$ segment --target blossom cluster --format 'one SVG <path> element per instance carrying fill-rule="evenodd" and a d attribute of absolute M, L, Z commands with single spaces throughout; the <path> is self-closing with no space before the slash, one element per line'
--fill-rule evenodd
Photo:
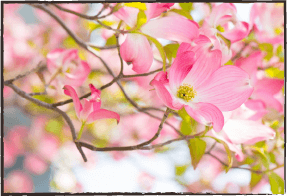
<path fill-rule="evenodd" d="M 91 151 L 108 151 L 115 161 L 127 159 L 130 151 L 149 157 L 160 152 L 164 153 L 172 148 L 168 144 L 182 140 L 187 141 L 190 156 L 189 165 L 175 166 L 176 172 L 175 180 L 182 186 L 182 191 L 193 192 L 214 192 L 261 193 L 265 184 L 270 184 L 272 193 L 284 193 L 283 179 L 284 154 L 284 24 L 283 3 L 256 3 L 252 4 L 248 21 L 242 21 L 238 16 L 236 3 L 121 3 L 85 4 L 49 4 L 4 4 L 4 87 L 3 92 L 5 108 L 16 107 L 28 115 L 31 122 L 30 126 L 16 124 L 12 126 L 4 125 L 4 169 L 14 168 L 19 157 L 24 156 L 23 166 L 24 170 L 13 170 L 4 178 L 4 192 L 34 192 L 32 176 L 44 175 L 55 164 L 61 165 L 51 181 L 50 186 L 52 190 L 80 192 L 85 190 L 71 171 L 75 165 L 88 168 L 97 168 L 97 153 Z M 230 181 L 221 191 L 213 187 L 214 181 L 224 169 L 227 172 L 233 168 L 245 169 L 253 172 L 249 185 L 242 186 Z M 157 178 L 145 172 L 139 174 L 138 181 L 143 191 L 153 190 L 153 183 Z M 199 181 L 189 182 L 180 177 L 187 173 L 189 167 L 201 173 Z M 29 8 L 33 9 L 36 22 L 29 24 L 19 12 Z M 61 183 L 59 179 L 61 175 L 66 177 L 70 183 Z M 66 168 L 59 163 L 63 159 L 68 159 Z M 93 17 L 94 6 L 99 9 Z M 88 162 L 84 163 L 82 158 L 88 158 Z"/>

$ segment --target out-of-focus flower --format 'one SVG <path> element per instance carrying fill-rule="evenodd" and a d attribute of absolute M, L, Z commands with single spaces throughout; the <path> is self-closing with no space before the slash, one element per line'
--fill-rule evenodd
<path fill-rule="evenodd" d="M 237 20 L 239 19 L 235 16 L 237 11 L 235 5 L 231 3 L 223 3 L 221 4 L 213 7 L 212 11 L 209 17 L 206 18 L 204 23 L 203 28 L 211 28 L 214 34 L 214 35 L 219 34 L 220 34 L 232 42 L 235 42 L 241 40 L 247 36 L 249 32 L 249 27 L 248 23 Z"/>
<path fill-rule="evenodd" d="M 273 109 L 277 110 L 278 112 L 282 112 L 283 110 L 282 104 L 275 98 L 275 95 L 280 92 L 284 84 L 284 80 L 280 79 L 263 77 L 258 77 L 258 67 L 262 67 L 263 54 L 260 52 L 255 52 L 246 58 L 240 58 L 235 62 L 235 66 L 239 67 L 246 71 L 250 75 L 251 79 L 251 85 L 254 86 L 254 90 L 249 100 L 245 103 L 246 107 L 250 108 L 252 110 L 257 111 L 257 114 L 252 117 L 253 120 L 256 120 L 260 118 L 268 112 L 268 110 Z"/>
<path fill-rule="evenodd" d="M 163 4 L 159 3 L 153 3 L 151 4 L 147 4 L 147 9 L 145 12 L 147 18 L 147 22 L 140 29 L 141 32 L 155 38 L 161 38 L 169 40 L 191 43 L 198 35 L 198 24 L 181 16 L 171 16 L 159 18 L 154 20 L 149 19 L 159 16 L 161 12 L 166 11 L 172 4 L 167 3 Z M 138 73 L 143 73 L 148 71 L 153 61 L 153 56 L 152 49 L 147 38 L 143 35 L 132 33 L 128 33 L 124 41 L 121 45 L 120 50 L 121 55 L 124 60 L 133 64 L 133 70 Z M 114 14 L 119 18 L 126 22 L 125 23 L 131 27 L 134 27 L 137 23 L 137 18 L 139 11 L 138 9 L 129 7 L 124 7 Z"/>
<path fill-rule="evenodd" d="M 277 44 L 278 43 L 283 45 L 284 39 L 284 4 L 282 3 L 254 3 L 251 10 L 250 17 L 250 25 L 254 27 L 255 35 L 256 33 L 256 38 L 261 42 L 268 42 L 273 44 Z"/>
<path fill-rule="evenodd" d="M 75 49 L 71 49 L 67 50 L 63 49 L 56 49 L 47 54 L 47 65 L 48 69 L 52 75 L 50 80 L 53 80 L 59 74 L 63 76 L 61 82 L 65 84 L 74 86 L 76 87 L 81 86 L 88 76 L 90 72 L 90 68 L 88 64 L 84 61 L 80 60 L 79 56 L 78 55 L 78 51 Z"/>
<path fill-rule="evenodd" d="M 33 182 L 31 177 L 27 174 L 21 171 L 17 170 L 15 170 L 8 174 L 8 176 L 4 181 L 4 192 L 23 193 L 31 193 L 33 190 Z"/>
<path fill-rule="evenodd" d="M 258 122 L 250 120 L 233 119 L 229 119 L 224 125 L 224 126 L 220 135 L 212 130 L 212 134 L 216 137 L 226 142 L 229 147 L 231 151 L 235 152 L 235 156 L 238 161 L 243 161 L 244 159 L 244 154 L 243 154 L 241 149 L 236 145 L 241 144 L 254 144 L 259 141 L 269 140 L 270 139 L 274 139 L 275 135 L 276 134 L 274 130 Z"/>
<path fill-rule="evenodd" d="M 159 72 L 151 82 L 151 85 L 154 86 L 158 95 L 165 104 L 167 106 L 172 109 L 178 110 L 184 107 L 189 115 L 199 122 L 200 122 L 206 125 L 213 125 L 214 130 L 218 132 L 222 129 L 224 122 L 222 111 L 230 111 L 237 108 L 246 101 L 253 91 L 253 88 L 250 84 L 250 79 L 248 74 L 240 68 L 233 66 L 225 66 L 221 67 L 221 53 L 218 49 L 212 51 L 208 48 L 200 47 L 201 42 L 204 46 L 208 39 L 199 39 L 195 41 L 199 46 L 193 48 L 190 44 L 182 43 L 179 48 L 177 55 L 169 71 L 169 78 L 167 78 L 167 72 Z M 191 51 L 196 48 L 195 52 Z"/>
<path fill-rule="evenodd" d="M 77 116 L 83 123 L 87 123 L 87 124 L 91 123 L 96 120 L 100 119 L 113 118 L 117 120 L 118 123 L 120 119 L 120 118 L 119 114 L 115 113 L 115 112 L 100 108 L 101 106 L 101 99 L 100 97 L 101 91 L 97 89 L 91 84 L 89 86 L 91 90 L 91 94 L 92 98 L 89 100 L 85 98 L 84 99 L 84 103 L 83 105 L 81 104 L 77 94 L 73 87 L 66 85 L 64 87 L 64 93 L 72 98 L 74 103 Z"/>

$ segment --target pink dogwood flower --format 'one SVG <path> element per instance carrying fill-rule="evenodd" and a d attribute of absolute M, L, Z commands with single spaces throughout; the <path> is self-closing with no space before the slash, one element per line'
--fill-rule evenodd
<path fill-rule="evenodd" d="M 75 49 L 71 49 L 67 50 L 63 49 L 55 49 L 47 54 L 47 65 L 48 69 L 52 75 L 50 81 L 52 81 L 58 74 L 62 75 L 62 79 L 61 82 L 65 84 L 70 85 L 77 87 L 82 85 L 87 78 L 90 72 L 90 66 L 84 61 L 80 60 L 80 59 L 78 55 L 78 51 Z"/>
<path fill-rule="evenodd" d="M 241 40 L 246 37 L 249 33 L 249 24 L 245 22 L 239 21 L 236 16 L 236 12 L 237 12 L 235 5 L 231 3 L 223 3 L 221 4 L 213 7 L 212 11 L 209 17 L 206 18 L 204 23 L 203 28 L 211 28 L 215 36 L 218 32 L 220 34 L 232 42 L 232 43 Z"/>
<path fill-rule="evenodd" d="M 77 116 L 81 121 L 85 121 L 87 123 L 91 123 L 94 121 L 99 119 L 112 118 L 116 119 L 119 124 L 120 116 L 116 113 L 105 109 L 101 109 L 101 101 L 100 97 L 101 91 L 97 89 L 91 84 L 89 86 L 91 90 L 92 97 L 93 98 L 89 100 L 85 98 L 84 99 L 84 104 L 82 105 L 74 88 L 68 85 L 64 85 L 64 93 L 72 98 L 75 105 L 75 108 Z"/>
<path fill-rule="evenodd" d="M 218 132 L 221 130 L 224 124 L 224 119 L 222 111 L 230 111 L 235 109 L 246 101 L 253 91 L 253 88 L 250 84 L 250 79 L 248 74 L 241 69 L 235 66 L 225 66 L 221 67 L 221 50 L 210 50 L 210 48 L 204 47 L 209 40 L 201 38 L 194 41 L 198 45 L 193 48 L 190 44 L 184 43 L 181 44 L 178 50 L 177 55 L 168 73 L 163 71 L 158 73 L 150 83 L 155 89 L 158 95 L 166 106 L 174 110 L 178 110 L 184 107 L 189 115 L 200 123 L 207 125 L 213 125 L 214 130 Z"/>
<path fill-rule="evenodd" d="M 280 91 L 284 85 L 284 79 L 268 78 L 267 77 L 259 78 L 257 75 L 258 71 L 258 67 L 262 67 L 263 55 L 261 52 L 255 52 L 246 58 L 240 58 L 235 62 L 235 66 L 239 67 L 244 70 L 249 74 L 251 78 L 251 83 L 253 87 L 254 85 L 254 90 L 250 98 L 245 104 L 248 108 L 252 110 L 257 111 L 257 114 L 253 118 L 253 120 L 256 120 L 267 114 L 269 109 L 274 109 L 279 112 L 283 112 L 283 107 L 281 103 L 275 98 L 275 95 L 280 92 Z"/>
<path fill-rule="evenodd" d="M 118 113 L 104 109 L 101 109 L 101 99 L 100 97 L 101 91 L 97 89 L 91 84 L 89 86 L 91 90 L 91 94 L 92 98 L 89 100 L 85 98 L 84 99 L 84 104 L 82 105 L 74 88 L 68 85 L 64 85 L 64 93 L 72 98 L 75 106 L 76 114 L 78 118 L 82 123 L 82 126 L 79 134 L 78 139 L 80 139 L 84 125 L 89 124 L 99 119 L 107 119 L 112 118 L 117 120 L 117 123 L 119 123 L 120 117 Z"/>
<path fill-rule="evenodd" d="M 149 20 L 158 16 L 164 11 L 165 11 L 173 5 L 170 3 L 146 3 L 147 10 L 145 12 L 147 18 L 147 22 L 140 28 L 140 31 L 145 34 L 152 37 L 165 39 L 175 41 L 191 43 L 194 39 L 198 37 L 198 24 L 179 15 L 177 16 L 171 16 L 163 17 L 152 20 Z M 125 38 L 124 42 L 120 45 L 120 53 L 122 57 L 125 61 L 133 64 L 133 70 L 138 73 L 143 73 L 147 72 L 150 68 L 152 64 L 153 60 L 153 54 L 152 49 L 148 40 L 144 35 L 133 33 L 128 33 Z M 123 7 L 117 12 L 113 14 L 125 22 L 128 26 L 133 27 L 137 24 L 137 17 L 139 10 L 135 8 L 127 7 Z"/>
<path fill-rule="evenodd" d="M 241 149 L 238 145 L 243 144 L 254 144 L 257 142 L 272 139 L 274 139 L 275 135 L 276 134 L 274 130 L 256 121 L 249 120 L 233 119 L 229 119 L 224 125 L 223 129 L 222 130 L 222 134 L 220 135 L 216 133 L 212 130 L 212 134 L 219 139 L 220 139 L 226 142 L 231 151 L 235 152 L 235 156 L 237 160 L 241 162 L 242 161 L 244 160 L 244 155 Z"/>

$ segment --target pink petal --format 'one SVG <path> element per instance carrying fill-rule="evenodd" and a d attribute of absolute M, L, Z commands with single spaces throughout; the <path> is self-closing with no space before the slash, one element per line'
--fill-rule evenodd
<path fill-rule="evenodd" d="M 256 74 L 257 70 L 257 68 L 261 66 L 262 62 L 263 55 L 262 52 L 258 51 L 253 53 L 249 56 L 246 58 L 238 58 L 240 59 L 236 60 L 235 65 L 239 67 L 245 71 L 251 76 L 253 76 L 253 74 Z"/>
<path fill-rule="evenodd" d="M 159 72 L 155 77 L 150 83 L 155 89 L 158 96 L 166 106 L 172 109 L 177 110 L 181 109 L 183 106 L 182 104 L 178 102 L 177 98 L 167 89 L 168 87 L 168 83 L 166 83 L 167 78 L 167 73 L 165 72 Z"/>
<path fill-rule="evenodd" d="M 240 162 L 244 160 L 244 155 L 241 149 L 242 148 L 236 147 L 238 146 L 234 144 L 230 141 L 224 137 L 218 134 L 213 130 L 211 130 L 211 133 L 217 138 L 225 142 L 228 146 L 231 151 L 235 152 L 235 155 L 236 159 Z M 224 136 L 226 136 L 225 133 Z"/>
<path fill-rule="evenodd" d="M 93 110 L 95 111 L 99 109 L 100 109 L 101 105 L 101 91 L 96 88 L 91 84 L 89 84 L 89 85 L 91 92 L 91 97 L 92 97 L 90 101 L 91 102 L 93 103 Z"/>
<path fill-rule="evenodd" d="M 128 34 L 124 42 L 120 47 L 120 53 L 122 57 L 127 63 L 130 62 L 133 64 L 133 70 L 138 73 L 143 73 L 147 72 L 150 68 L 152 64 L 153 60 L 153 56 L 152 49 L 147 39 L 147 38 L 142 35 L 136 34 Z"/>
<path fill-rule="evenodd" d="M 139 10 L 140 9 L 129 7 L 124 7 L 120 9 L 116 12 L 114 14 L 116 17 L 122 20 L 128 25 L 131 27 L 135 26 L 137 22 L 137 17 Z"/>
<path fill-rule="evenodd" d="M 265 140 L 272 139 L 275 137 L 275 131 L 269 127 L 257 122 L 249 120 L 237 120 L 229 119 L 225 124 L 223 128 L 223 130 L 227 136 L 230 141 L 235 144 L 253 144 L 259 141 Z"/>
<path fill-rule="evenodd" d="M 221 111 L 215 106 L 209 103 L 193 103 L 193 106 L 185 105 L 185 108 L 188 114 L 197 121 L 207 126 L 211 126 L 212 125 L 214 130 L 217 132 L 221 131 L 224 124 L 224 117 Z"/>
<path fill-rule="evenodd" d="M 245 22 L 237 22 L 237 23 L 234 28 L 228 31 L 222 33 L 223 36 L 228 39 L 233 43 L 234 42 L 239 41 L 246 37 L 249 33 L 249 24 Z"/>
<path fill-rule="evenodd" d="M 84 98 L 84 102 L 82 111 L 80 113 L 80 119 L 82 120 L 86 120 L 88 116 L 93 110 L 93 102 L 89 101 L 89 100 Z"/>
<path fill-rule="evenodd" d="M 168 40 L 184 42 L 191 43 L 191 41 L 198 37 L 199 34 L 198 27 L 197 23 L 180 16 L 168 16 L 170 17 L 165 17 L 149 21 L 149 22 L 142 26 L 141 31 L 142 29 L 142 32 L 148 35 L 153 37 L 166 39 Z"/>
<path fill-rule="evenodd" d="M 199 46 L 194 48 L 193 51 L 195 52 L 196 60 L 196 61 L 193 66 L 189 73 L 188 73 L 182 83 L 186 83 L 191 85 L 192 86 L 197 90 L 198 85 L 199 86 L 207 80 L 213 72 L 219 68 L 220 68 L 221 59 L 222 55 L 220 50 L 211 50 L 200 44 Z M 200 41 L 201 44 L 204 41 Z"/>
<path fill-rule="evenodd" d="M 146 3 L 147 10 L 145 12 L 148 21 L 152 18 L 158 17 L 161 13 L 166 11 L 171 8 L 170 7 L 174 5 L 174 3 Z"/>
<path fill-rule="evenodd" d="M 72 85 L 76 87 L 81 86 L 87 78 L 91 70 L 89 65 L 86 62 L 82 61 L 81 62 L 78 66 L 73 72 L 74 73 L 65 73 L 66 78 L 65 79 L 65 84 Z"/>
<path fill-rule="evenodd" d="M 250 109 L 252 110 L 259 111 L 265 110 L 266 106 L 264 102 L 260 100 L 250 100 L 252 99 L 248 100 L 245 102 L 245 106 Z"/>
<path fill-rule="evenodd" d="M 231 3 L 223 3 L 217 6 L 213 7 L 212 12 L 209 17 L 209 25 L 212 27 L 216 27 L 220 21 L 220 17 L 221 18 L 226 15 L 230 15 L 235 16 L 237 11 L 236 12 L 236 7 Z"/>
<path fill-rule="evenodd" d="M 87 123 L 91 123 L 99 119 L 107 119 L 112 118 L 117 120 L 117 123 L 119 123 L 120 119 L 120 117 L 118 113 L 104 109 L 100 109 L 96 111 L 94 111 L 89 115 L 87 119 Z"/>
<path fill-rule="evenodd" d="M 254 87 L 254 93 L 257 93 L 262 92 L 267 93 L 271 95 L 274 95 L 280 91 L 284 85 L 284 80 L 280 79 L 264 78 L 261 80 L 259 80 L 257 81 L 255 86 Z"/>
<path fill-rule="evenodd" d="M 181 43 L 178 49 L 177 54 L 178 55 L 184 52 L 191 51 L 192 49 L 192 48 L 191 44 L 183 42 L 184 43 Z"/>
<path fill-rule="evenodd" d="M 253 87 L 250 86 L 250 81 L 249 76 L 246 72 L 239 68 L 235 66 L 223 66 L 212 74 L 210 78 L 206 82 L 196 89 L 198 98 L 200 102 L 205 102 L 213 104 L 218 107 L 222 111 L 229 111 L 233 110 L 237 108 L 241 105 L 249 98 L 253 91 Z"/>
<path fill-rule="evenodd" d="M 70 50 L 65 50 L 63 58 L 63 68 L 64 66 L 63 70 L 66 70 L 72 61 L 76 61 L 76 63 L 79 59 L 78 54 L 78 50 L 76 49 L 68 49 Z"/>
<path fill-rule="evenodd" d="M 41 175 L 45 173 L 48 168 L 48 164 L 43 159 L 38 156 L 34 154 L 30 154 L 26 156 L 24 160 L 24 167 L 28 170 L 34 174 L 39 175 Z"/>
<path fill-rule="evenodd" d="M 265 104 L 267 108 L 273 108 L 280 112 L 284 111 L 283 110 L 283 107 L 281 103 L 275 98 L 272 96 L 274 95 L 272 95 L 267 92 L 261 91 L 262 92 L 257 92 L 251 96 L 255 99 L 257 99 L 262 100 Z"/>
<path fill-rule="evenodd" d="M 180 85 L 192 68 L 195 61 L 194 55 L 195 56 L 194 52 L 190 51 L 183 52 L 179 51 L 182 53 L 178 53 L 169 71 L 169 77 L 171 88 L 173 92 L 176 92 L 176 90 Z"/>
<path fill-rule="evenodd" d="M 64 93 L 72 98 L 73 100 L 76 112 L 78 118 L 80 118 L 80 113 L 82 109 L 83 109 L 77 94 L 74 88 L 69 85 L 65 85 L 63 89 L 64 89 Z"/>
<path fill-rule="evenodd" d="M 50 72 L 53 73 L 58 67 L 63 65 L 63 54 L 65 50 L 60 48 L 58 49 L 53 50 L 47 54 L 47 67 Z"/>

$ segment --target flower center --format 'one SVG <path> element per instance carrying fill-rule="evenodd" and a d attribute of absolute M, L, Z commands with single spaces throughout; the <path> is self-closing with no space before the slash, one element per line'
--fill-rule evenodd
<path fill-rule="evenodd" d="M 178 97 L 188 102 L 194 98 L 197 94 L 197 93 L 194 89 L 193 87 L 188 84 L 184 84 L 180 86 L 177 92 L 177 97 Z"/>
<path fill-rule="evenodd" d="M 274 29 L 274 31 L 276 35 L 280 35 L 283 31 L 283 28 L 282 27 L 278 27 Z"/>
<path fill-rule="evenodd" d="M 221 32 L 225 32 L 224 26 L 223 28 L 221 25 L 218 25 L 216 28 L 217 30 Z"/>

